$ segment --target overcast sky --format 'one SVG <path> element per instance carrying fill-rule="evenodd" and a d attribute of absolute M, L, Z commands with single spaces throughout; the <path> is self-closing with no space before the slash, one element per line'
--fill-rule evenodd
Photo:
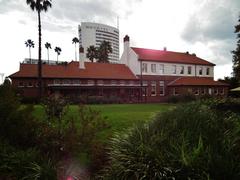
<path fill-rule="evenodd" d="M 122 52 L 122 39 L 127 33 L 130 37 L 130 46 L 158 49 L 165 47 L 170 51 L 186 52 L 195 53 L 200 57 L 216 64 L 215 71 L 215 79 L 222 78 L 231 74 L 232 70 L 232 58 L 231 51 L 236 48 L 236 34 L 234 34 L 234 27 L 237 23 L 238 17 L 240 14 L 240 0 L 113 0 L 53 0 L 51 9 L 46 13 L 42 13 L 42 53 L 43 59 L 47 59 L 46 49 L 44 47 L 45 42 L 50 42 L 53 48 L 58 45 L 63 50 L 58 60 L 65 61 L 70 61 L 74 59 L 74 46 L 72 43 L 72 38 L 78 35 L 78 24 L 86 21 L 106 24 L 117 27 L 117 17 L 119 17 L 120 39 L 120 55 Z M 29 57 L 28 50 L 25 46 L 24 42 L 28 39 L 32 39 L 35 43 L 35 47 L 32 51 L 32 58 L 37 58 L 38 45 L 37 18 L 37 13 L 31 11 L 25 0 L 0 0 L 0 20 L 1 24 L 0 31 L 0 72 L 9 75 L 15 72 L 19 69 L 19 62 Z M 56 54 L 53 49 L 50 53 L 50 59 L 56 60 Z"/>

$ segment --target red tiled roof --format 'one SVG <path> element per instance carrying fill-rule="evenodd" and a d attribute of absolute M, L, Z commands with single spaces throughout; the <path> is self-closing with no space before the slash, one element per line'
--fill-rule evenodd
<path fill-rule="evenodd" d="M 158 50 L 148 49 L 132 47 L 132 48 L 136 54 L 138 54 L 140 60 L 149 61 L 156 61 L 170 63 L 183 63 L 188 64 L 207 65 L 214 66 L 216 65 L 200 58 L 195 55 L 193 55 L 186 53 L 174 52 L 170 51 Z"/>
<path fill-rule="evenodd" d="M 85 62 L 85 69 L 79 69 L 79 63 L 77 62 L 73 62 L 73 61 L 65 65 L 51 65 L 43 64 L 42 67 L 42 77 L 45 78 L 78 78 L 99 79 L 137 79 L 137 78 L 127 66 L 123 64 L 98 63 Z M 20 70 L 14 74 L 10 75 L 11 78 L 18 77 L 36 77 L 38 76 L 37 65 L 35 64 L 20 64 Z"/>
<path fill-rule="evenodd" d="M 210 78 L 200 77 L 181 77 L 177 79 L 176 80 L 169 83 L 168 86 L 228 86 L 228 84 L 217 81 L 214 81 L 214 80 Z"/>

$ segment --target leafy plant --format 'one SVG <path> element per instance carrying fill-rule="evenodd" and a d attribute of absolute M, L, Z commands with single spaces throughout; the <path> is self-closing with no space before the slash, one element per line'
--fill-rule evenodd
<path fill-rule="evenodd" d="M 170 112 L 159 114 L 155 117 L 154 121 L 148 124 L 137 126 L 125 134 L 119 134 L 114 137 L 111 142 L 110 154 L 111 163 L 105 170 L 105 175 L 101 178 L 108 179 L 199 179 L 231 179 L 236 180 L 240 178 L 239 170 L 240 166 L 240 156 L 238 151 L 240 147 L 240 121 L 239 116 L 228 109 L 228 111 L 220 111 L 215 108 L 220 103 L 217 101 L 206 101 L 202 102 L 196 102 L 179 106 Z"/>

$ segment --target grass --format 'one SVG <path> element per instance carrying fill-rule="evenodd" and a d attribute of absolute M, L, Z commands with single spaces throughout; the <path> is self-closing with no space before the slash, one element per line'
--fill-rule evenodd
<path fill-rule="evenodd" d="M 151 120 L 154 115 L 159 112 L 163 112 L 168 110 L 174 107 L 174 105 L 170 104 L 109 104 L 107 105 L 88 105 L 92 108 L 101 112 L 103 117 L 105 117 L 108 124 L 109 124 L 110 128 L 110 129 L 105 130 L 101 135 L 103 139 L 104 138 L 115 132 L 119 132 L 127 129 L 135 124 L 139 123 L 143 123 L 148 121 Z M 45 119 L 45 116 L 43 108 L 39 105 L 36 105 L 34 109 L 34 115 L 40 120 Z M 70 105 L 69 108 L 70 112 L 69 116 L 72 116 L 77 115 L 77 105 Z"/>
<path fill-rule="evenodd" d="M 104 130 L 104 131 L 99 134 L 98 135 L 99 140 L 104 143 L 108 143 L 108 139 L 116 132 L 121 132 L 126 130 L 134 126 L 134 124 L 140 123 L 144 123 L 151 120 L 153 116 L 157 113 L 167 111 L 173 108 L 175 106 L 171 104 L 109 104 L 107 105 L 88 105 L 92 108 L 101 112 L 102 116 L 106 118 L 106 121 L 109 126 L 109 128 Z M 43 107 L 37 104 L 34 108 L 34 115 L 37 119 L 42 120 L 46 119 Z M 80 153 L 75 156 L 81 161 L 81 163 L 86 165 L 89 164 L 90 160 L 88 156 L 90 154 L 86 153 Z M 70 116 L 77 117 L 78 111 L 78 106 L 76 105 L 70 105 L 69 108 L 69 112 L 68 116 Z"/>

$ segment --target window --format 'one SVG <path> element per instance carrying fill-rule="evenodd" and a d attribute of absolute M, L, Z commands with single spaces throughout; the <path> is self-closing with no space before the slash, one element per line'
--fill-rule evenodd
<path fill-rule="evenodd" d="M 218 89 L 216 88 L 214 88 L 214 94 L 217 95 L 218 95 Z"/>
<path fill-rule="evenodd" d="M 164 74 L 164 65 L 162 64 L 160 64 L 159 68 L 159 72 L 160 74 Z"/>
<path fill-rule="evenodd" d="M 173 88 L 173 95 L 179 95 L 178 90 L 177 88 Z"/>
<path fill-rule="evenodd" d="M 61 81 L 58 79 L 54 79 L 54 84 L 61 84 Z"/>
<path fill-rule="evenodd" d="M 94 81 L 92 80 L 88 80 L 87 83 L 89 85 L 94 85 Z"/>
<path fill-rule="evenodd" d="M 120 85 L 125 85 L 125 81 L 123 80 L 121 80 L 120 83 Z"/>
<path fill-rule="evenodd" d="M 219 94 L 222 95 L 224 95 L 224 88 L 220 88 L 219 90 Z"/>
<path fill-rule="evenodd" d="M 97 83 L 97 85 L 103 85 L 104 83 L 104 81 L 102 80 L 98 80 Z"/>
<path fill-rule="evenodd" d="M 203 68 L 201 66 L 199 69 L 199 75 L 202 75 L 203 73 Z"/>
<path fill-rule="evenodd" d="M 23 82 L 19 82 L 18 85 L 18 87 L 24 87 L 24 83 Z"/>
<path fill-rule="evenodd" d="M 63 80 L 63 84 L 71 84 L 71 81 L 69 80 Z"/>
<path fill-rule="evenodd" d="M 80 84 L 80 80 L 73 80 L 73 84 Z"/>
<path fill-rule="evenodd" d="M 172 65 L 172 74 L 176 74 L 176 65 Z"/>
<path fill-rule="evenodd" d="M 147 87 L 143 87 L 142 90 L 142 96 L 147 96 L 148 94 L 148 88 Z"/>
<path fill-rule="evenodd" d="M 190 66 L 188 66 L 188 73 L 189 75 L 192 74 L 192 67 Z"/>
<path fill-rule="evenodd" d="M 156 73 L 156 64 L 151 64 L 151 71 L 152 73 Z"/>
<path fill-rule="evenodd" d="M 192 94 L 192 88 L 188 88 L 187 91 L 189 94 Z"/>
<path fill-rule="evenodd" d="M 134 85 L 135 84 L 134 81 L 130 81 L 129 83 L 130 85 Z"/>
<path fill-rule="evenodd" d="M 146 63 L 142 63 L 142 72 L 148 73 L 147 72 L 147 64 Z"/>
<path fill-rule="evenodd" d="M 117 81 L 115 80 L 111 80 L 111 85 L 116 85 L 117 83 Z"/>
<path fill-rule="evenodd" d="M 181 66 L 180 69 L 180 74 L 184 74 L 184 66 Z"/>
<path fill-rule="evenodd" d="M 156 81 L 151 81 L 151 96 L 156 96 Z"/>
<path fill-rule="evenodd" d="M 32 82 L 28 82 L 28 87 L 33 87 L 33 86 Z"/>
<path fill-rule="evenodd" d="M 202 95 L 206 94 L 206 89 L 205 88 L 201 88 L 201 93 Z"/>
<path fill-rule="evenodd" d="M 165 81 L 159 81 L 160 90 L 159 94 L 161 95 L 159 96 L 164 96 L 165 95 L 164 82 Z"/>
<path fill-rule="evenodd" d="M 198 88 L 194 88 L 194 93 L 195 95 L 199 95 L 199 89 Z"/>
<path fill-rule="evenodd" d="M 144 86 L 148 86 L 148 81 L 143 81 L 142 84 Z"/>
<path fill-rule="evenodd" d="M 212 93 L 212 88 L 208 88 L 208 94 L 211 95 Z"/>
<path fill-rule="evenodd" d="M 210 68 L 208 66 L 206 69 L 206 75 L 210 75 Z"/>

